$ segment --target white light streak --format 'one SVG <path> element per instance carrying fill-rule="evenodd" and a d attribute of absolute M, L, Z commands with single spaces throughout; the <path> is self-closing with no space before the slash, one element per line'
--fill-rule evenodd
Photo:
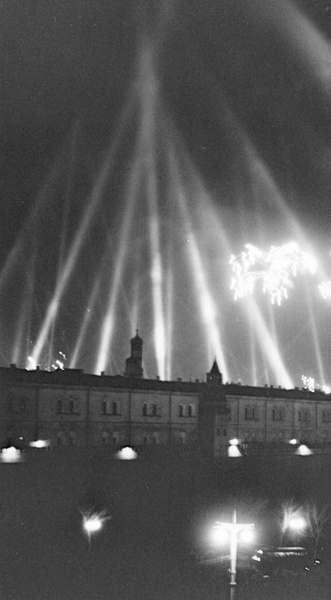
<path fill-rule="evenodd" d="M 323 299 L 327 299 L 331 298 L 331 280 L 327 281 L 323 281 L 320 285 L 319 283 L 318 288 L 323 298 Z"/>

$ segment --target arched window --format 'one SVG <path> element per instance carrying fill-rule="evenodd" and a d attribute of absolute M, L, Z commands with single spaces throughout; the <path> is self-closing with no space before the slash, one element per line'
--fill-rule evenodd
<path fill-rule="evenodd" d="M 179 417 L 183 417 L 184 415 L 184 406 L 185 405 L 181 404 L 179 406 Z"/>

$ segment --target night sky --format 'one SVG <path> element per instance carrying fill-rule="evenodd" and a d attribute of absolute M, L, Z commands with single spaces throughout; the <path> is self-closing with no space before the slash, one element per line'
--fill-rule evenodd
<path fill-rule="evenodd" d="M 30 355 L 46 369 L 65 354 L 65 365 L 93 372 L 123 373 L 130 339 L 137 329 L 144 340 L 145 376 L 192 379 L 204 377 L 216 356 L 225 379 L 255 384 L 301 385 L 302 374 L 314 378 L 317 385 L 331 384 L 330 351 L 330 299 L 319 295 L 318 284 L 331 279 L 330 230 L 331 146 L 331 5 L 325 0 L 308 1 L 234 0 L 230 2 L 185 0 L 157 2 L 112 0 L 34 3 L 11 0 L 1 4 L 1 104 L 0 123 L 2 224 L 0 242 L 0 362 L 4 367 L 13 361 L 24 368 Z M 234 301 L 231 280 L 230 255 L 239 256 L 247 243 L 264 250 L 295 241 L 304 252 L 312 253 L 318 264 L 317 273 L 290 276 L 287 299 L 275 307 L 257 279 L 253 295 Z M 36 347 L 46 320 L 43 341 Z"/>

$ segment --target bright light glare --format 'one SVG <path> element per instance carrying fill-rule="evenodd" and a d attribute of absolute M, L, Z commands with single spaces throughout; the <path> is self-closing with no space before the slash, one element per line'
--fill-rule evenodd
<path fill-rule="evenodd" d="M 241 457 L 242 455 L 239 449 L 236 445 L 229 445 L 227 453 L 228 453 L 228 457 L 234 458 L 235 457 Z"/>
<path fill-rule="evenodd" d="M 233 438 L 229 440 L 229 445 L 238 446 L 239 442 L 240 441 L 236 438 Z"/>
<path fill-rule="evenodd" d="M 111 517 L 107 515 L 105 511 L 99 512 L 83 512 L 82 515 L 83 519 L 82 526 L 83 530 L 87 536 L 90 545 L 91 540 L 91 536 L 101 530 L 105 521 L 110 519 Z"/>
<path fill-rule="evenodd" d="M 88 518 L 84 518 L 83 525 L 84 528 L 88 534 L 90 534 L 96 532 L 100 530 L 102 526 L 102 520 L 97 516 L 93 516 L 95 517 Z"/>
<path fill-rule="evenodd" d="M 288 527 L 294 531 L 299 531 L 303 530 L 306 526 L 306 522 L 304 518 L 300 516 L 296 516 L 298 517 L 291 517 L 288 521 Z"/>
<path fill-rule="evenodd" d="M 216 547 L 218 546 L 222 546 L 228 543 L 229 541 L 229 535 L 227 531 L 223 528 L 220 526 L 215 526 L 211 528 L 211 529 L 209 537 L 209 540 L 212 545 Z"/>
<path fill-rule="evenodd" d="M 313 454 L 313 453 L 305 444 L 301 444 L 296 451 L 296 454 L 303 456 L 307 456 Z"/>
<path fill-rule="evenodd" d="M 41 439 L 29 443 L 30 448 L 31 447 L 38 448 L 42 448 L 49 447 L 50 445 L 50 441 L 48 440 L 41 440 Z"/>
<path fill-rule="evenodd" d="M 23 458 L 22 459 L 22 454 L 20 450 L 12 446 L 8 448 L 3 448 L 0 457 L 1 462 L 9 463 L 13 463 L 22 462 Z"/>
<path fill-rule="evenodd" d="M 138 454 L 135 450 L 130 447 L 124 447 L 116 453 L 116 457 L 121 460 L 134 460 L 138 458 Z"/>
<path fill-rule="evenodd" d="M 294 438 L 290 440 L 289 439 L 289 444 L 293 445 L 297 445 L 298 444 L 298 440 Z"/>
<path fill-rule="evenodd" d="M 240 541 L 241 541 L 248 544 L 253 542 L 255 538 L 255 536 L 254 532 L 252 528 L 246 528 L 248 529 L 243 529 L 240 533 Z"/>

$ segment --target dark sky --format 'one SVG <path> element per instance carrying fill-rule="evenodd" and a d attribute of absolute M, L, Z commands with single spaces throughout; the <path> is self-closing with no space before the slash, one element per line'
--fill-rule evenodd
<path fill-rule="evenodd" d="M 61 305 L 61 318 L 57 318 L 54 355 L 60 350 L 71 354 L 98 270 L 109 248 L 115 258 L 126 201 L 125 190 L 134 168 L 134 150 L 144 116 L 142 83 L 138 76 L 143 44 L 149 44 L 157 86 L 156 132 L 155 145 L 161 254 L 165 266 L 170 229 L 177 243 L 185 235 L 166 198 L 168 189 L 165 161 L 170 138 L 164 134 L 165 122 L 170 122 L 186 186 L 196 187 L 184 166 L 190 162 L 228 234 L 233 252 L 239 253 L 245 243 L 284 244 L 293 229 L 285 215 L 287 208 L 312 246 L 322 253 L 327 269 L 330 221 L 331 93 L 331 6 L 326 0 L 293 2 L 257 0 L 155 2 L 112 0 L 34 3 L 11 0 L 1 4 L 1 102 L 0 125 L 2 225 L 0 240 L 1 289 L 0 299 L 1 359 L 5 365 L 14 358 L 22 362 L 28 346 L 33 347 L 71 245 L 82 218 L 98 174 L 113 141 L 128 98 L 132 96 L 132 104 L 114 160 L 114 168 L 92 226 L 85 233 L 84 242 Z M 152 295 L 148 274 L 150 266 L 145 183 L 138 183 L 141 210 L 136 209 L 136 226 L 130 233 L 132 255 L 120 279 L 124 297 L 117 310 L 117 323 L 125 340 L 111 369 L 121 371 L 133 324 L 129 325 L 133 302 L 130 284 L 139 270 L 139 323 L 147 347 L 153 344 L 152 326 L 146 315 L 152 311 L 145 298 Z M 204 325 L 199 332 L 173 343 L 186 349 L 182 371 L 195 377 L 204 373 L 214 349 L 195 351 L 198 344 L 204 345 Z M 228 288 L 229 280 L 217 283 L 209 259 L 218 253 L 205 242 L 198 210 L 208 211 L 201 200 L 200 206 L 189 199 L 189 211 L 198 238 L 200 254 L 208 265 L 209 284 L 216 302 L 219 286 Z M 98 336 L 115 261 L 99 283 L 100 289 L 93 313 L 95 347 L 90 348 L 83 366 L 91 371 L 98 344 Z M 224 336 L 232 377 L 251 371 L 242 355 L 237 358 L 235 327 Z M 174 285 L 180 306 L 193 306 L 196 300 L 182 267 L 178 267 Z M 190 318 L 175 309 L 182 331 L 194 330 L 200 317 Z M 297 381 L 307 361 L 297 356 L 294 377 Z M 233 309 L 226 298 L 219 313 L 227 319 Z M 242 323 L 240 314 L 232 314 L 233 323 Z M 273 197 L 278 194 L 283 200 L 283 210 Z M 308 362 L 307 368 L 312 375 L 317 367 Z M 150 351 L 150 372 L 156 371 Z M 323 337 L 322 348 L 328 348 L 329 341 Z M 16 250 L 15 260 L 11 263 L 10 252 Z M 223 268 L 229 257 L 222 257 Z"/>

